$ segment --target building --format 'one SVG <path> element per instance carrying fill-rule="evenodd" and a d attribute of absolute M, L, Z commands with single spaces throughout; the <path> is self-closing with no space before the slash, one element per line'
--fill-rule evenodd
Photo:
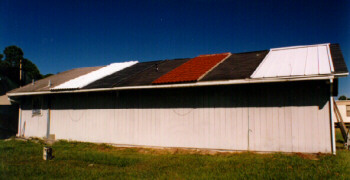
<path fill-rule="evenodd" d="M 334 125 L 332 116 L 333 96 L 337 96 L 338 78 L 349 74 L 338 44 L 319 44 L 315 45 L 274 48 L 269 50 L 241 53 L 229 53 L 202 55 L 192 58 L 146 62 L 135 62 L 115 63 L 107 66 L 83 68 L 69 70 L 14 90 L 8 93 L 9 97 L 20 105 L 18 136 L 31 137 L 42 137 L 91 142 L 99 142 L 123 145 L 198 148 L 240 151 L 326 153 L 335 153 L 335 142 Z"/>
<path fill-rule="evenodd" d="M 11 104 L 7 96 L 5 95 L 1 95 L 0 98 L 0 139 L 8 138 L 16 135 L 18 123 L 18 106 L 15 104 Z"/>
<path fill-rule="evenodd" d="M 348 127 L 350 124 L 350 100 L 340 100 L 336 101 L 337 106 L 341 115 L 343 121 Z M 334 118 L 336 117 L 334 116 L 333 116 Z M 336 121 L 335 121 L 336 123 L 338 122 Z"/>

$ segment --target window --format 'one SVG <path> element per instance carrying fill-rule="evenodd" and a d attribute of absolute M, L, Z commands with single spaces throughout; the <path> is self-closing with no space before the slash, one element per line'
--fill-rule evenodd
<path fill-rule="evenodd" d="M 350 105 L 346 105 L 346 109 L 347 117 L 350 117 Z"/>
<path fill-rule="evenodd" d="M 32 116 L 41 115 L 42 103 L 42 98 L 40 97 L 34 97 L 32 100 Z"/>

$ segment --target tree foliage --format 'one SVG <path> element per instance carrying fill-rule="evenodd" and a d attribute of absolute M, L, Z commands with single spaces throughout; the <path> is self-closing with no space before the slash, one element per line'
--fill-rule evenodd
<path fill-rule="evenodd" d="M 340 100 L 350 100 L 350 98 L 348 98 L 344 95 L 341 96 L 337 99 Z"/>
<path fill-rule="evenodd" d="M 6 77 L 7 81 L 10 81 L 18 87 L 21 85 L 24 85 L 31 82 L 33 78 L 34 80 L 43 79 L 43 75 L 41 75 L 39 70 L 35 64 L 33 62 L 26 58 L 24 58 L 24 54 L 21 48 L 18 47 L 13 45 L 14 46 L 10 46 L 6 47 L 2 54 L 0 54 L 0 76 L 2 77 Z M 20 73 L 20 62 L 22 59 L 22 81 L 21 83 L 19 79 Z M 6 90 L 10 90 L 12 89 L 8 89 Z"/>
<path fill-rule="evenodd" d="M 22 64 L 23 62 L 23 68 L 24 76 L 25 76 L 24 78 L 28 79 L 28 77 L 30 82 L 33 79 L 37 80 L 42 78 L 42 75 L 41 75 L 39 70 L 36 65 L 29 60 L 25 58 L 24 57 Z"/>
<path fill-rule="evenodd" d="M 23 59 L 23 57 L 24 53 L 23 53 L 22 49 L 16 46 L 9 46 L 7 47 L 6 47 L 3 53 L 5 54 L 5 61 L 9 63 L 11 67 L 18 67 L 21 59 Z"/>

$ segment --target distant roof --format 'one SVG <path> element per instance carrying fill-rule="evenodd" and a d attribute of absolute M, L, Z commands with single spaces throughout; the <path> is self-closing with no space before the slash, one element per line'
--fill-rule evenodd
<path fill-rule="evenodd" d="M 350 100 L 337 100 L 336 103 L 338 105 L 350 105 Z"/>
<path fill-rule="evenodd" d="M 46 93 L 58 93 L 68 91 L 80 92 L 85 91 L 93 91 L 119 89 L 123 88 L 126 89 L 134 87 L 139 89 L 146 88 L 153 88 L 169 86 L 174 87 L 183 84 L 190 84 L 187 86 L 204 85 L 212 84 L 219 82 L 226 84 L 249 83 L 253 82 L 255 83 L 271 81 L 271 77 L 274 82 L 296 79 L 301 80 L 318 77 L 327 78 L 343 76 L 348 75 L 348 70 L 341 52 L 339 44 L 322 44 L 318 45 L 301 46 L 281 48 L 276 48 L 268 50 L 240 53 L 233 53 L 206 55 L 201 55 L 194 58 L 189 58 L 169 60 L 163 60 L 135 63 L 119 63 L 115 67 L 106 66 L 79 68 L 60 73 L 16 89 L 9 92 L 9 96 L 16 95 L 27 95 L 31 92 Z"/>
<path fill-rule="evenodd" d="M 3 105 L 11 105 L 11 102 L 9 100 L 7 95 L 4 95 L 0 96 L 0 106 Z"/>

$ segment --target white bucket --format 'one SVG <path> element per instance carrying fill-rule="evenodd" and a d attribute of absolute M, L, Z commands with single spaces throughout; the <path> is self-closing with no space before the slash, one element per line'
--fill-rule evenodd
<path fill-rule="evenodd" d="M 43 159 L 46 160 L 51 160 L 52 158 L 52 148 L 50 147 L 44 147 L 43 150 Z"/>

